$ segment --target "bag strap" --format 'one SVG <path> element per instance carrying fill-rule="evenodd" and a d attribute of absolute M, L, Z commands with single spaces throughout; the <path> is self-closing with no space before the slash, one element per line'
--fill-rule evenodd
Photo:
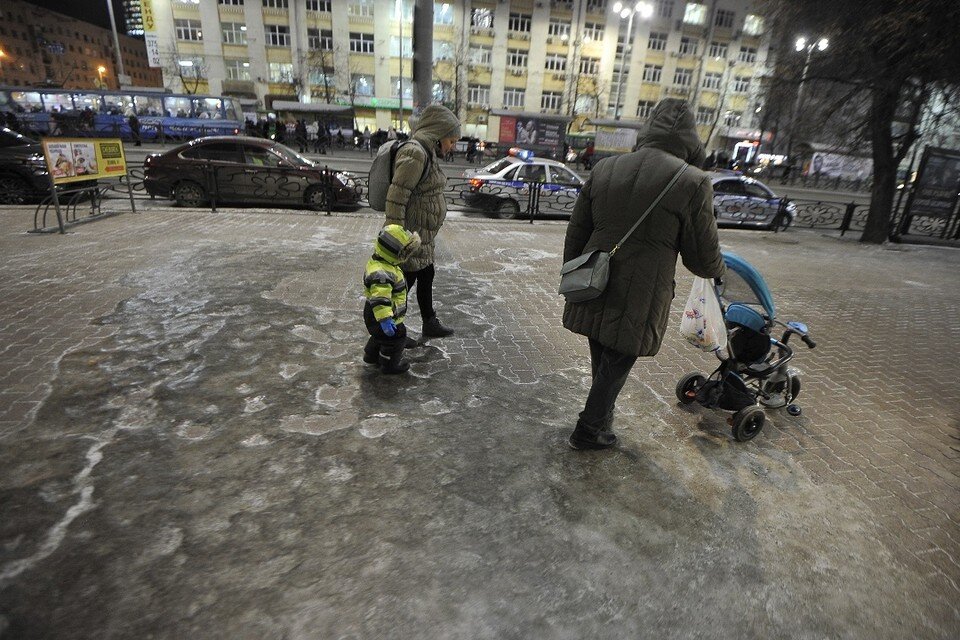
<path fill-rule="evenodd" d="M 679 170 L 675 173 L 670 181 L 646 210 L 608 254 L 612 257 L 620 247 L 630 236 L 656 206 L 677 181 L 687 168 L 687 164 L 683 163 Z"/>

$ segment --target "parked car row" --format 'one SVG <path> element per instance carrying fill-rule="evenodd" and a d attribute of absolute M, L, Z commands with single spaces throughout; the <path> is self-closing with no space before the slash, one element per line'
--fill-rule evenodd
<path fill-rule="evenodd" d="M 325 168 L 284 145 L 265 139 L 241 136 L 201 137 L 159 154 L 148 155 L 144 164 L 144 189 L 149 195 L 170 198 L 182 207 L 202 207 L 213 199 L 220 203 L 300 205 L 315 209 L 358 206 L 363 197 L 363 185 L 357 174 Z M 462 185 L 451 184 L 464 204 L 501 218 L 515 218 L 525 212 L 532 196 L 538 201 L 538 211 L 569 215 L 585 181 L 563 163 L 518 150 L 479 169 L 464 171 Z M 714 190 L 714 211 L 720 226 L 771 229 L 783 200 L 760 181 L 729 170 L 709 172 Z M 40 144 L 8 129 L 0 128 L 0 204 L 19 204 L 35 200 L 49 192 L 49 181 Z M 788 202 L 783 208 L 779 223 L 784 229 L 793 222 L 796 207 Z"/>

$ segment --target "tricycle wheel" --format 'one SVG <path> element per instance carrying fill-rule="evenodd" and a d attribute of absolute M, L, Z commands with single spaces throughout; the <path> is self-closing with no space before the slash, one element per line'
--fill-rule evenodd
<path fill-rule="evenodd" d="M 676 395 L 680 403 L 685 404 L 690 404 L 696 399 L 696 393 L 707 379 L 700 373 L 688 373 L 679 380 L 676 386 Z"/>
<path fill-rule="evenodd" d="M 735 413 L 732 418 L 732 432 L 733 436 L 737 441 L 742 442 L 748 441 L 754 438 L 761 430 L 765 421 L 765 416 L 764 412 L 760 407 L 754 406 L 750 406 Z"/>

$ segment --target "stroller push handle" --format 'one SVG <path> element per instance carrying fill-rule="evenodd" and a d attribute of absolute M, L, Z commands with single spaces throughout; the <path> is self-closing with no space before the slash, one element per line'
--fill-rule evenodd
<path fill-rule="evenodd" d="M 801 340 L 811 349 L 816 348 L 816 342 L 812 339 L 811 339 L 809 335 L 802 335 Z"/>

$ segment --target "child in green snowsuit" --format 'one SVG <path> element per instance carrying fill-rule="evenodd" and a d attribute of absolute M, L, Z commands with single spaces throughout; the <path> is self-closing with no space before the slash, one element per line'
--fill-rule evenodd
<path fill-rule="evenodd" d="M 373 255 L 367 262 L 364 274 L 364 287 L 366 299 L 362 315 L 370 337 L 364 349 L 364 363 L 378 364 L 383 372 L 389 374 L 403 373 L 409 369 L 409 363 L 402 358 L 406 339 L 406 329 L 403 323 L 407 305 L 407 285 L 400 265 L 421 246 L 418 233 L 406 231 L 401 225 L 391 224 L 382 228 L 376 240 Z"/>

